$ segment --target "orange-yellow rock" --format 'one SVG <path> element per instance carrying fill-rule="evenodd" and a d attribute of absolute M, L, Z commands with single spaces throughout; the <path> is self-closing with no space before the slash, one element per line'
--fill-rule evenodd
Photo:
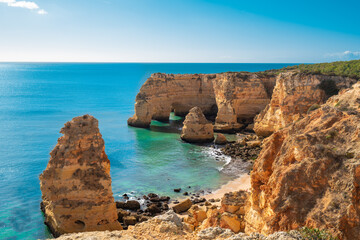
<path fill-rule="evenodd" d="M 238 192 L 234 192 L 226 193 L 223 197 L 221 201 L 221 209 L 223 212 L 234 213 L 243 214 L 245 206 L 249 196 L 249 193 L 245 191 L 236 191 Z"/>
<path fill-rule="evenodd" d="M 276 84 L 273 93 L 270 104 L 255 118 L 254 130 L 258 135 L 265 136 L 269 136 L 274 132 L 305 116 L 311 106 L 320 105 L 326 101 L 331 96 L 338 93 L 339 89 L 350 87 L 356 80 L 350 78 L 337 76 L 328 76 L 299 73 L 298 71 L 290 71 L 279 74 L 276 80 Z"/>
<path fill-rule="evenodd" d="M 203 143 L 212 142 L 214 139 L 214 134 L 213 127 L 212 123 L 207 120 L 199 107 L 195 107 L 190 110 L 190 111 L 186 116 L 182 130 L 181 135 L 181 139 L 187 142 L 196 143 Z"/>
<path fill-rule="evenodd" d="M 223 134 L 219 133 L 216 135 L 216 137 L 214 143 L 220 145 L 224 145 L 229 142 L 227 140 L 226 138 Z"/>
<path fill-rule="evenodd" d="M 242 221 L 237 215 L 229 213 L 223 213 L 221 216 L 220 223 L 220 227 L 223 228 L 228 228 L 232 230 L 233 232 L 237 233 L 245 229 L 241 229 L 242 224 L 241 223 Z"/>
<path fill-rule="evenodd" d="M 92 231 L 117 230 L 122 230 L 120 223 L 117 220 L 117 212 L 111 188 L 110 163 L 105 152 L 104 142 L 98 128 L 98 121 L 93 117 L 89 115 L 74 118 L 63 127 L 60 132 L 64 135 L 58 139 L 58 143 L 50 154 L 51 156 L 47 167 L 40 176 L 40 186 L 42 193 L 42 207 L 45 217 L 45 222 L 56 237 L 65 233 Z"/>
<path fill-rule="evenodd" d="M 359 239 L 360 233 L 360 95 L 360 84 L 355 84 L 352 88 L 342 92 L 337 96 L 331 98 L 317 110 L 312 111 L 309 115 L 285 128 L 272 134 L 263 144 L 263 148 L 257 160 L 251 173 L 251 195 L 248 208 L 246 212 L 246 233 L 259 232 L 267 234 L 279 231 L 286 231 L 304 226 L 328 230 L 340 239 Z"/>
<path fill-rule="evenodd" d="M 219 226 L 220 224 L 221 214 L 220 210 L 215 207 L 208 209 L 206 213 L 207 214 L 207 218 L 204 220 L 199 228 L 200 229 L 205 229 L 211 227 Z"/>
<path fill-rule="evenodd" d="M 188 211 L 189 215 L 185 218 L 184 222 L 188 223 L 188 224 L 192 225 L 191 229 L 193 229 L 193 230 L 199 226 L 207 217 L 207 215 L 206 213 L 203 209 L 198 207 L 197 205 L 193 205 Z"/>
<path fill-rule="evenodd" d="M 198 106 L 205 115 L 216 115 L 215 130 L 220 131 L 231 131 L 240 129 L 243 125 L 242 122 L 251 122 L 254 116 L 264 109 L 266 105 L 270 102 L 271 95 L 275 84 L 275 74 L 247 73 L 242 73 L 199 74 L 163 74 L 159 73 L 153 74 L 142 86 L 136 98 L 135 108 L 135 112 L 134 116 L 128 119 L 128 124 L 137 127 L 150 127 L 151 120 L 168 121 L 171 110 L 178 116 L 185 116 L 191 108 Z"/>
<path fill-rule="evenodd" d="M 174 212 L 179 213 L 186 212 L 192 205 L 192 203 L 190 199 L 187 199 L 179 203 L 174 206 L 173 207 Z"/>

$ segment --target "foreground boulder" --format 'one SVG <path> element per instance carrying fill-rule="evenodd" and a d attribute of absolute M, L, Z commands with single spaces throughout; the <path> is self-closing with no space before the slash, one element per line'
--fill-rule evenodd
<path fill-rule="evenodd" d="M 360 84 L 355 84 L 352 89 L 344 90 L 337 96 L 332 97 L 322 106 L 304 118 L 279 131 L 274 133 L 264 141 L 262 150 L 254 165 L 251 175 L 252 192 L 248 211 L 246 213 L 246 233 L 259 232 L 267 234 L 277 231 L 286 231 L 304 226 L 313 228 L 326 229 L 341 239 L 359 239 L 360 233 L 360 90 Z"/>
<path fill-rule="evenodd" d="M 194 143 L 203 143 L 212 142 L 214 139 L 214 134 L 213 127 L 212 123 L 207 120 L 199 107 L 195 107 L 190 110 L 190 111 L 186 116 L 182 130 L 181 137 L 181 139 L 187 142 Z"/>
<path fill-rule="evenodd" d="M 51 156 L 47 167 L 40 176 L 40 186 L 42 193 L 42 207 L 45 217 L 45 222 L 48 226 L 55 237 L 65 233 L 92 231 L 117 230 L 123 229 L 118 221 L 118 217 L 111 187 L 110 166 L 110 162 L 105 152 L 104 142 L 98 128 L 98 121 L 93 117 L 89 115 L 83 116 L 74 118 L 63 127 L 59 133 L 65 134 L 58 139 L 58 143 L 50 154 Z"/>
<path fill-rule="evenodd" d="M 187 199 L 173 206 L 173 210 L 175 213 L 179 213 L 186 212 L 192 205 L 192 203 L 190 199 Z"/>
<path fill-rule="evenodd" d="M 170 211 L 160 216 L 156 217 L 144 222 L 139 223 L 134 226 L 129 226 L 128 230 L 124 231 L 116 231 L 108 232 L 110 231 L 78 233 L 74 234 L 68 234 L 60 237 L 59 240 L 99 240 L 139 240 L 158 240 L 162 239 L 175 240 L 192 240 L 197 239 L 196 235 L 185 230 L 182 223 L 180 218 L 172 211 Z"/>
<path fill-rule="evenodd" d="M 239 191 L 235 192 L 226 193 L 223 197 L 221 201 L 221 205 L 220 209 L 215 205 L 207 207 L 206 218 L 200 220 L 202 223 L 199 227 L 199 229 L 206 229 L 212 227 L 220 227 L 225 229 L 229 229 L 233 232 L 237 233 L 244 232 L 245 224 L 244 218 L 245 212 L 245 207 L 249 194 L 248 192 L 244 191 Z M 197 223 L 196 215 L 197 214 L 192 214 L 188 217 L 192 217 L 187 221 Z M 196 229 L 197 225 L 193 224 Z M 199 215 L 200 211 L 198 211 L 197 215 Z"/>
<path fill-rule="evenodd" d="M 357 80 L 346 77 L 334 76 L 313 75 L 301 73 L 297 71 L 289 71 L 278 75 L 272 97 L 271 101 L 267 107 L 253 120 L 255 121 L 254 130 L 258 136 L 269 136 L 274 132 L 305 116 L 308 112 L 316 109 L 327 100 L 330 96 L 337 94 L 340 89 L 350 87 Z"/>

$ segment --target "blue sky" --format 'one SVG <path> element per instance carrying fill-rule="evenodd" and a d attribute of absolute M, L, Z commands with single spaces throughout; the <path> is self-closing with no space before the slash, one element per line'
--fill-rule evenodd
<path fill-rule="evenodd" d="M 311 0 L 293 1 L 207 0 L 28 0 L 0 0 L 0 61 L 59 61 L 82 62 L 324 62 L 340 60 L 360 59 L 360 1 L 335 1 Z"/>

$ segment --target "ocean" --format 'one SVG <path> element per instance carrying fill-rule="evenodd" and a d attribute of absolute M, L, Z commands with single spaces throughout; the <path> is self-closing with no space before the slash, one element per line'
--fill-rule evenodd
<path fill-rule="evenodd" d="M 99 127 L 105 142 L 105 150 L 111 162 L 112 189 L 115 199 L 120 199 L 124 193 L 139 195 L 151 192 L 176 197 L 172 189 L 191 187 L 191 191 L 215 189 L 235 177 L 223 174 L 219 171 L 226 161 L 226 157 L 218 159 L 209 147 L 184 143 L 180 139 L 181 118 L 172 116 L 170 123 L 166 124 L 154 121 L 150 129 L 140 129 L 127 126 L 127 119 L 134 114 L 135 97 L 141 86 L 150 75 L 157 72 L 174 73 L 216 73 L 230 71 L 247 71 L 252 72 L 280 68 L 295 64 L 217 64 L 165 63 L 0 63 L 0 239 L 12 240 L 19 239 L 43 239 L 52 237 L 43 222 L 43 216 L 40 210 L 41 195 L 38 176 L 46 167 L 49 157 L 49 153 L 57 143 L 57 139 L 61 136 L 59 132 L 63 125 L 74 117 L 89 113 L 99 120 Z"/>

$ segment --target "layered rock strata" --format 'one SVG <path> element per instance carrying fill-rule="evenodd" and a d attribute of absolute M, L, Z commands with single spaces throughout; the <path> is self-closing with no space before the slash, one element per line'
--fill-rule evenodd
<path fill-rule="evenodd" d="M 205 202 L 204 204 L 197 205 L 193 205 L 188 211 L 188 215 L 184 219 L 184 223 L 186 223 L 188 228 L 194 231 L 202 230 L 207 229 L 213 227 L 220 227 L 225 229 L 229 229 L 233 232 L 237 233 L 239 232 L 243 232 L 245 227 L 244 217 L 245 213 L 245 207 L 248 197 L 249 193 L 245 191 L 238 191 L 225 194 L 221 201 L 221 206 L 214 205 L 209 202 Z"/>
<path fill-rule="evenodd" d="M 116 207 L 111 189 L 110 162 L 105 152 L 104 142 L 98 128 L 98 121 L 93 117 L 89 115 L 73 118 L 71 121 L 67 122 L 60 132 L 64 135 L 59 138 L 57 144 L 50 154 L 51 156 L 47 167 L 40 176 L 40 186 L 42 193 L 42 207 L 45 217 L 45 223 L 48 225 L 54 236 L 58 236 L 65 233 L 92 231 L 117 230 L 122 229 L 118 219 Z"/>
<path fill-rule="evenodd" d="M 255 118 L 254 132 L 261 136 L 269 136 L 274 132 L 305 116 L 307 112 L 317 108 L 327 100 L 331 96 L 337 94 L 340 89 L 349 87 L 357 81 L 351 78 L 335 76 L 313 75 L 300 73 L 297 71 L 288 71 L 290 72 L 280 73 L 276 79 L 276 83 L 270 104 Z"/>
<path fill-rule="evenodd" d="M 136 98 L 135 108 L 135 112 L 134 116 L 128 119 L 128 124 L 137 127 L 150 127 L 151 120 L 168 121 L 171 110 L 177 115 L 184 116 L 188 113 L 190 109 L 196 106 L 200 107 L 205 115 L 216 115 L 215 130 L 224 132 L 228 131 L 237 130 L 244 126 L 242 123 L 247 123 L 252 121 L 253 117 L 263 110 L 270 101 L 271 96 L 275 83 L 275 75 L 268 75 L 257 73 L 231 73 L 209 74 L 165 74 L 157 73 L 152 75 L 142 86 Z"/>
<path fill-rule="evenodd" d="M 214 139 L 214 134 L 213 127 L 212 123 L 207 120 L 199 107 L 195 107 L 190 110 L 190 111 L 186 116 L 182 130 L 181 135 L 181 139 L 187 142 L 196 143 L 201 143 L 212 142 Z"/>
<path fill-rule="evenodd" d="M 312 111 L 309 115 L 285 128 L 274 133 L 264 141 L 262 150 L 254 165 L 251 175 L 251 195 L 248 209 L 246 213 L 246 233 L 259 232 L 267 234 L 278 231 L 286 231 L 304 226 L 329 230 L 340 239 L 359 239 L 360 233 L 360 95 L 360 84 L 355 84 L 353 88 L 343 91 L 338 95 L 331 98 L 317 110 Z"/>

